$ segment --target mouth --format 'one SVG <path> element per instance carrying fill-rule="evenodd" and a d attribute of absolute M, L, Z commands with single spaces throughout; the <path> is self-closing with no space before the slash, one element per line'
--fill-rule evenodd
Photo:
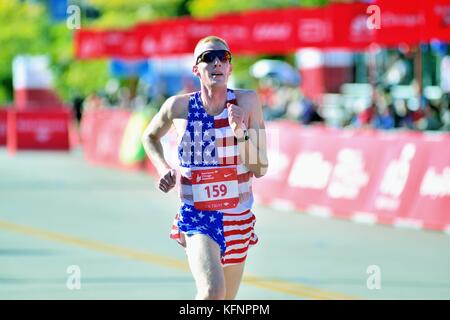
<path fill-rule="evenodd" d="M 212 73 L 211 76 L 214 77 L 223 76 L 223 74 L 221 73 Z"/>

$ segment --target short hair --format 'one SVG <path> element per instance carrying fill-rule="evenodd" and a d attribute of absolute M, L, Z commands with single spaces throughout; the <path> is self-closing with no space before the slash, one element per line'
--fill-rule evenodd
<path fill-rule="evenodd" d="M 212 35 L 203 38 L 198 41 L 195 48 L 196 48 L 202 44 L 210 42 L 223 44 L 228 50 L 229 52 L 229 47 L 225 40 L 217 36 Z"/>
<path fill-rule="evenodd" d="M 210 35 L 199 40 L 196 45 L 194 50 L 193 59 L 193 64 L 195 65 L 197 64 L 197 60 L 199 55 L 205 51 L 199 52 L 198 51 L 199 47 L 203 44 L 211 42 L 214 44 L 220 44 L 224 46 L 229 51 L 230 51 L 229 47 L 225 40 L 219 37 L 212 35 Z"/>
<path fill-rule="evenodd" d="M 229 47 L 225 40 L 219 37 L 211 35 L 203 38 L 199 40 L 195 47 L 194 52 L 194 64 L 196 64 L 196 60 L 198 57 L 202 52 L 199 52 L 197 51 L 199 47 L 203 44 L 211 42 L 214 44 L 220 44 L 224 46 L 229 51 L 230 51 Z"/>

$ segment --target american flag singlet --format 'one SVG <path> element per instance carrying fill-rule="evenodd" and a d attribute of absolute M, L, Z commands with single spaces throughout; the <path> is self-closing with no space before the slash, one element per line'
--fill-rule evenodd
<path fill-rule="evenodd" d="M 171 237 L 184 246 L 183 234 L 190 235 L 198 233 L 206 234 L 220 245 L 223 266 L 244 262 L 247 255 L 248 247 L 257 243 L 258 239 L 254 231 L 255 217 L 251 211 L 253 203 L 253 197 L 251 185 L 253 174 L 241 162 L 238 145 L 228 121 L 228 111 L 226 107 L 219 115 L 213 116 L 206 113 L 200 97 L 200 92 L 194 92 L 189 99 L 188 123 L 184 134 L 178 146 L 178 156 L 181 176 L 179 194 L 182 204 L 172 226 Z M 236 207 L 217 211 L 198 210 L 194 205 L 192 181 L 192 170 L 199 168 L 216 168 L 235 168 L 237 172 L 237 181 L 239 201 Z M 227 88 L 227 102 L 237 104 L 234 91 Z"/>

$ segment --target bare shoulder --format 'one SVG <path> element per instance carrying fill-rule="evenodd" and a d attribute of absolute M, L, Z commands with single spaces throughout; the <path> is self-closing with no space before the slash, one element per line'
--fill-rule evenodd
<path fill-rule="evenodd" d="M 258 96 L 256 92 L 257 91 L 252 90 L 242 89 L 235 89 L 234 91 L 239 105 L 249 109 L 252 110 L 259 108 L 260 108 L 260 104 Z"/>
<path fill-rule="evenodd" d="M 187 118 L 189 101 L 189 97 L 192 93 L 188 93 L 186 94 L 175 95 L 171 97 L 170 97 L 166 100 L 161 108 L 161 109 L 165 111 L 170 119 Z"/>

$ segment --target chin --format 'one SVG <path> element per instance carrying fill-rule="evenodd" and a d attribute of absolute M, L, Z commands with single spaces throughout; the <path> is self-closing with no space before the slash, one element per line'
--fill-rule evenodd
<path fill-rule="evenodd" d="M 225 86 L 227 85 L 227 81 L 223 80 L 211 80 L 210 83 L 211 86 Z"/>

